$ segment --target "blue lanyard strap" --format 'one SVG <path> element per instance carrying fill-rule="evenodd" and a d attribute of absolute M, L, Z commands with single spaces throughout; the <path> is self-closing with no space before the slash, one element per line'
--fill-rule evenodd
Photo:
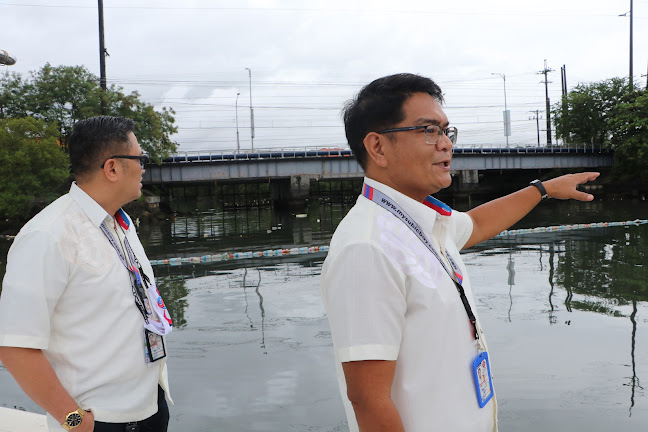
<path fill-rule="evenodd" d="M 473 330 L 475 340 L 479 340 L 479 332 L 477 331 L 476 318 L 472 310 L 462 285 L 463 279 L 458 265 L 445 249 L 445 256 L 452 267 L 454 271 L 450 271 L 439 253 L 428 239 L 424 232 L 415 221 L 397 204 L 386 195 L 377 189 L 370 186 L 365 183 L 363 186 L 363 196 L 388 211 L 404 223 L 419 239 L 435 257 L 452 280 L 456 287 L 467 314 Z M 425 200 L 424 204 L 434 209 L 441 214 L 446 215 L 451 215 L 451 208 L 430 196 Z"/>

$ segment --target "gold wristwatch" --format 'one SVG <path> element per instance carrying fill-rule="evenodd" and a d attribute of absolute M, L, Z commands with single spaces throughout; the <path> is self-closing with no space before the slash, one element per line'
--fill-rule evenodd
<path fill-rule="evenodd" d="M 66 431 L 72 430 L 81 425 L 84 416 L 86 412 L 79 407 L 78 409 L 74 411 L 67 414 L 65 420 L 61 425 Z"/>

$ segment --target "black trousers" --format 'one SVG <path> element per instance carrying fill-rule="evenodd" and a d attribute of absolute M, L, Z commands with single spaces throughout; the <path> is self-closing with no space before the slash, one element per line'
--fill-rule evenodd
<path fill-rule="evenodd" d="M 158 385 L 158 410 L 156 414 L 144 420 L 136 422 L 140 432 L 167 432 L 169 420 L 169 412 L 168 405 L 165 398 L 165 394 L 162 388 Z M 95 422 L 94 432 L 125 432 L 128 423 L 111 423 Z"/>

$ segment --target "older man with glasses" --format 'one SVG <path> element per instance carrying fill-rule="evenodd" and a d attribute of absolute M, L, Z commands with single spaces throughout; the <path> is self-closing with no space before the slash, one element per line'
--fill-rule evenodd
<path fill-rule="evenodd" d="M 362 195 L 335 231 L 322 272 L 322 293 L 331 329 L 339 383 L 351 431 L 427 432 L 431 431 L 490 432 L 497 430 L 497 411 L 487 346 L 476 311 L 470 281 L 458 251 L 488 239 L 517 222 L 545 198 L 592 200 L 593 196 L 576 190 L 577 185 L 596 179 L 599 173 L 583 173 L 564 176 L 543 182 L 535 180 L 526 188 L 463 213 L 452 209 L 431 195 L 450 186 L 452 153 L 458 134 L 441 107 L 443 100 L 441 89 L 430 79 L 412 74 L 398 74 L 378 79 L 364 87 L 344 108 L 344 119 L 347 139 L 356 159 L 366 172 Z"/>
<path fill-rule="evenodd" d="M 27 223 L 16 237 L 9 252 L 0 303 L 0 360 L 29 397 L 47 412 L 49 431 L 73 430 L 77 432 L 167 431 L 169 417 L 165 335 L 172 331 L 172 321 L 156 287 L 152 269 L 131 220 L 120 207 L 141 197 L 142 179 L 146 158 L 134 134 L 135 124 L 132 120 L 119 117 L 93 117 L 76 123 L 68 142 L 71 166 L 76 179 L 68 193 L 51 204 Z"/>

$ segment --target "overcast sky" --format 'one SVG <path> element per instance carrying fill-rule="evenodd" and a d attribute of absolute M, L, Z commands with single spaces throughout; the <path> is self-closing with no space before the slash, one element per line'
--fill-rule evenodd
<path fill-rule="evenodd" d="M 450 123 L 459 128 L 459 145 L 505 145 L 502 117 L 504 106 L 504 81 L 500 73 L 506 76 L 507 104 L 513 118 L 510 145 L 537 145 L 536 109 L 540 116 L 540 141 L 546 142 L 544 75 L 538 75 L 547 59 L 551 103 L 558 102 L 561 94 L 561 66 L 565 65 L 569 90 L 579 83 L 629 75 L 629 17 L 619 17 L 630 10 L 630 0 L 591 0 L 499 1 L 457 0 L 453 2 L 360 0 L 104 0 L 105 44 L 110 56 L 107 60 L 107 82 L 123 87 L 126 92 L 137 90 L 149 104 L 174 108 L 179 132 L 174 137 L 183 151 L 237 149 L 236 109 L 238 92 L 238 125 L 241 149 L 251 149 L 249 72 L 250 67 L 255 124 L 254 148 L 319 146 L 324 147 L 347 147 L 339 112 L 343 104 L 365 84 L 378 77 L 397 72 L 412 72 L 432 77 L 444 90 Z M 97 0 L 0 0 L 0 48 L 17 57 L 17 64 L 0 70 L 27 73 L 41 68 L 47 62 L 53 65 L 82 65 L 99 76 L 98 21 Z M 634 78 L 645 87 L 648 61 L 648 0 L 634 0 Z"/>

